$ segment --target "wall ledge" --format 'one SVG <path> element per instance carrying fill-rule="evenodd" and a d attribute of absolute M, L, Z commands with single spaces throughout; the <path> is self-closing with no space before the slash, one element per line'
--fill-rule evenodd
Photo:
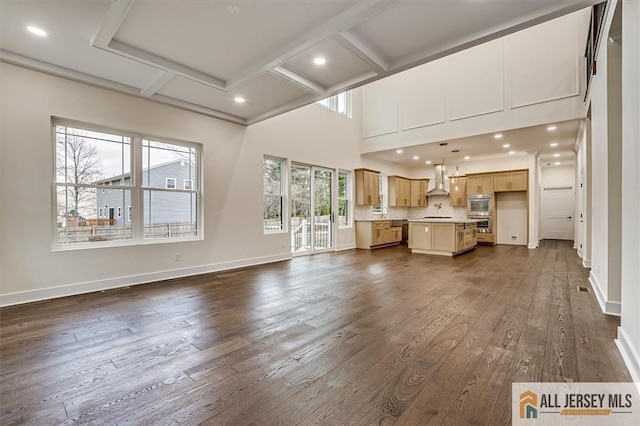
<path fill-rule="evenodd" d="M 595 275 L 591 271 L 588 279 L 595 294 L 598 302 L 603 313 L 610 315 L 621 317 L 621 302 L 615 302 L 607 301 L 602 291 L 599 283 Z"/>
<path fill-rule="evenodd" d="M 169 279 L 180 278 L 202 274 L 222 271 L 263 264 L 288 260 L 292 259 L 291 253 L 282 254 L 238 260 L 192 267 L 127 276 L 67 285 L 42 289 L 0 295 L 0 306 L 9 306 L 93 292 L 160 281 Z"/>
<path fill-rule="evenodd" d="M 618 337 L 615 342 L 629 371 L 639 393 L 640 393 L 640 356 L 635 348 L 628 335 L 622 327 L 618 327 Z"/>

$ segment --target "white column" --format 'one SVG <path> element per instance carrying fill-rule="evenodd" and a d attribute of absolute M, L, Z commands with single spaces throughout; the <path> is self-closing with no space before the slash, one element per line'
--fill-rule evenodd
<path fill-rule="evenodd" d="M 529 174 L 528 191 L 529 217 L 528 230 L 529 228 L 528 248 L 533 249 L 537 248 L 539 244 L 539 217 L 540 213 L 539 192 L 539 170 L 538 159 L 539 155 L 538 151 L 528 151 L 528 166 Z"/>

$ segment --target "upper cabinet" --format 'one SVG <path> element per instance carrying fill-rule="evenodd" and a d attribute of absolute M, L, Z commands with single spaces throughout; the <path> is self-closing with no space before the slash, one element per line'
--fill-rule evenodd
<path fill-rule="evenodd" d="M 417 180 L 411 180 L 411 207 L 427 207 L 427 201 L 426 194 L 428 190 L 428 179 L 421 179 Z"/>
<path fill-rule="evenodd" d="M 388 176 L 388 202 L 390 207 L 398 206 L 407 207 L 411 205 L 411 180 L 397 176 Z"/>
<path fill-rule="evenodd" d="M 467 174 L 467 194 L 471 195 L 476 194 L 485 194 L 494 192 L 494 187 L 493 174 Z"/>
<path fill-rule="evenodd" d="M 376 205 L 380 204 L 380 197 L 379 186 L 380 172 L 374 170 L 364 169 L 355 169 L 356 191 L 356 205 Z"/>
<path fill-rule="evenodd" d="M 466 207 L 467 203 L 467 178 L 463 177 L 459 177 L 450 182 L 450 205 L 453 207 Z"/>
<path fill-rule="evenodd" d="M 388 195 L 389 207 L 426 207 L 427 205 L 426 193 L 428 188 L 428 179 L 409 179 L 398 176 L 388 176 Z"/>
<path fill-rule="evenodd" d="M 515 171 L 502 172 L 494 173 L 494 192 L 520 191 L 526 191 L 528 187 L 528 170 L 517 170 Z"/>

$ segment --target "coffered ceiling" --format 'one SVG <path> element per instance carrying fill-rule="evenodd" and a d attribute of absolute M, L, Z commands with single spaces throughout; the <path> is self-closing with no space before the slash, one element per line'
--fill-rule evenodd
<path fill-rule="evenodd" d="M 444 1 L 428 0 L 364 1 L 342 0 L 323 1 L 233 0 L 228 1 L 186 0 L 163 1 L 121 0 L 0 0 L 0 57 L 2 61 L 155 100 L 242 124 L 250 124 L 326 97 L 492 39 L 597 3 L 593 0 L 472 0 Z M 25 30 L 29 25 L 46 31 L 47 36 L 36 36 Z M 318 56 L 326 59 L 325 65 L 316 65 L 313 61 Z M 235 102 L 239 96 L 245 103 Z"/>

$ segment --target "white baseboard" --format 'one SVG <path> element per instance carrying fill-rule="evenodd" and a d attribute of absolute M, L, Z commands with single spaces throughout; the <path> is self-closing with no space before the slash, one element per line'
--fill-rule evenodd
<path fill-rule="evenodd" d="M 539 240 L 535 240 L 537 241 L 529 242 L 529 244 L 527 246 L 528 249 L 536 249 L 539 245 Z"/>
<path fill-rule="evenodd" d="M 613 302 L 607 301 L 601 288 L 596 276 L 591 271 L 588 278 L 595 295 L 603 313 L 610 315 L 617 316 L 621 316 L 621 302 Z"/>
<path fill-rule="evenodd" d="M 632 379 L 638 389 L 639 394 L 640 392 L 640 356 L 630 339 L 628 335 L 622 327 L 618 327 L 618 338 L 615 340 L 616 344 L 629 371 Z"/>
<path fill-rule="evenodd" d="M 292 258 L 291 253 L 260 257 L 178 269 L 128 276 L 120 277 L 61 286 L 0 295 L 0 306 L 8 306 L 56 298 L 135 285 L 170 279 L 221 271 L 269 263 L 288 260 Z"/>
<path fill-rule="evenodd" d="M 582 262 L 583 267 L 587 268 L 591 268 L 592 264 L 591 260 L 589 259 L 583 259 Z"/>
<path fill-rule="evenodd" d="M 340 251 L 354 249 L 356 248 L 356 246 L 355 242 L 353 243 L 342 245 L 338 245 L 336 249 L 336 251 Z"/>

